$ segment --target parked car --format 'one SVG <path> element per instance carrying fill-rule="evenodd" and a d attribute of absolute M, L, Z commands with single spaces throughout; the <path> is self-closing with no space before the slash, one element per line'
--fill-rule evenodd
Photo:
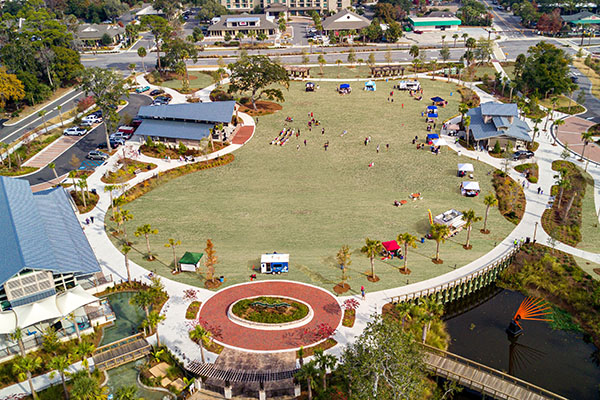
<path fill-rule="evenodd" d="M 110 141 L 111 148 L 116 148 L 124 144 L 125 143 L 123 139 L 109 139 Z M 97 146 L 100 149 L 106 149 L 107 147 L 106 142 L 104 141 Z"/>
<path fill-rule="evenodd" d="M 87 133 L 87 129 L 80 127 L 70 127 L 72 128 L 68 128 L 63 131 L 63 134 L 69 136 L 82 136 L 86 134 Z"/>
<path fill-rule="evenodd" d="M 140 118 L 136 118 L 132 120 L 131 125 L 132 126 L 136 129 L 142 124 L 143 120 Z"/>
<path fill-rule="evenodd" d="M 99 110 L 95 111 L 88 115 L 92 116 L 92 115 L 97 117 L 100 118 L 104 115 L 103 114 L 102 110 Z"/>
<path fill-rule="evenodd" d="M 149 94 L 152 96 L 156 96 L 160 95 L 164 93 L 164 90 L 160 89 L 156 89 L 152 90 Z"/>
<path fill-rule="evenodd" d="M 118 132 L 114 133 L 109 136 L 109 140 L 123 140 L 123 141 L 127 140 L 129 135 L 127 133 L 118 131 L 120 132 Z"/>
<path fill-rule="evenodd" d="M 526 150 L 517 150 L 513 155 L 513 159 L 518 160 L 533 158 L 534 154 L 532 151 Z"/>
<path fill-rule="evenodd" d="M 143 87 L 139 87 L 135 89 L 136 93 L 142 93 L 150 90 L 150 86 L 145 86 Z"/>
<path fill-rule="evenodd" d="M 87 154 L 86 158 L 93 160 L 106 160 L 108 157 L 109 156 L 105 153 L 97 150 L 92 150 Z"/>
<path fill-rule="evenodd" d="M 102 118 L 95 115 L 91 115 L 91 114 L 82 119 L 81 126 L 92 126 L 93 124 L 100 123 L 102 122 Z"/>
<path fill-rule="evenodd" d="M 414 33 L 417 34 L 423 34 L 423 31 L 419 30 L 414 30 Z"/>

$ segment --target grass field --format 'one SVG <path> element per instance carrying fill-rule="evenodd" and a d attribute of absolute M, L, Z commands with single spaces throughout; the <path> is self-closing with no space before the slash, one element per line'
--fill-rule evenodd
<path fill-rule="evenodd" d="M 442 274 L 472 261 L 490 250 L 515 227 L 491 208 L 488 224 L 492 234 L 481 235 L 482 222 L 476 224 L 471 235 L 473 250 L 463 250 L 466 234 L 462 232 L 441 245 L 442 265 L 434 265 L 431 260 L 435 252 L 435 242 L 428 240 L 409 251 L 408 260 L 412 275 L 399 274 L 400 260 L 386 261 L 376 260 L 375 272 L 382 279 L 376 283 L 368 283 L 365 274 L 369 269 L 369 260 L 359 252 L 367 237 L 384 241 L 395 239 L 399 233 L 409 232 L 420 238 L 428 232 L 428 208 L 435 215 L 453 208 L 460 210 L 473 208 L 478 215 L 484 216 L 483 196 L 472 198 L 462 197 L 459 192 L 460 179 L 456 175 L 456 163 L 468 161 L 444 147 L 437 157 L 427 149 L 418 150 L 411 142 L 416 134 L 422 142 L 427 132 L 421 113 L 430 102 L 413 100 L 407 93 L 395 92 L 393 104 L 387 98 L 394 82 L 378 82 L 378 92 L 364 92 L 357 83 L 351 95 L 339 96 L 335 91 L 336 82 L 321 82 L 321 89 L 312 93 L 304 93 L 304 82 L 293 82 L 285 95 L 283 110 L 273 115 L 261 117 L 254 138 L 236 153 L 236 160 L 229 165 L 183 176 L 152 191 L 127 206 L 135 218 L 127 224 L 127 232 L 133 232 L 137 226 L 148 223 L 160 231 L 151 237 L 152 250 L 157 253 L 160 261 L 148 262 L 141 257 L 146 248 L 143 238 L 133 238 L 135 250 L 129 254 L 135 262 L 173 279 L 200 286 L 205 278 L 192 272 L 171 276 L 172 252 L 163 246 L 170 237 L 183 242 L 177 250 L 179 257 L 186 251 L 203 252 L 207 237 L 213 240 L 219 261 L 216 267 L 216 276 L 225 275 L 227 285 L 247 281 L 259 264 L 260 254 L 268 252 L 290 253 L 290 272 L 284 276 L 263 276 L 259 274 L 259 279 L 283 278 L 312 283 L 330 290 L 342 277 L 334 257 L 342 245 L 348 244 L 353 252 L 348 281 L 354 293 L 363 285 L 370 291 L 396 287 Z M 450 101 L 448 107 L 439 110 L 440 122 L 456 114 L 460 100 L 454 85 L 428 79 L 422 81 L 425 99 L 438 95 Z M 300 139 L 292 138 L 286 146 L 269 145 L 283 127 L 286 116 L 295 118 L 290 126 L 301 130 Z M 483 195 L 492 192 L 490 167 L 475 161 L 475 177 L 480 183 Z M 394 200 L 407 200 L 412 192 L 422 192 L 423 201 L 410 201 L 402 207 L 393 207 Z M 310 111 L 322 125 L 309 132 L 307 125 Z M 367 135 L 373 138 L 367 147 L 363 143 Z M 327 140 L 331 144 L 327 152 L 323 146 Z"/>
<path fill-rule="evenodd" d="M 600 228 L 598 220 L 598 216 L 595 207 L 593 178 L 587 173 L 583 173 L 588 183 L 582 203 L 582 208 L 581 235 L 582 239 L 580 243 L 578 243 L 577 248 L 597 253 L 600 248 Z"/>
<path fill-rule="evenodd" d="M 204 88 L 214 83 L 213 79 L 207 72 L 201 71 L 189 71 L 190 83 L 190 88 L 196 90 Z M 173 79 L 161 83 L 161 86 L 163 86 L 180 91 L 182 87 L 182 81 L 179 79 Z"/>

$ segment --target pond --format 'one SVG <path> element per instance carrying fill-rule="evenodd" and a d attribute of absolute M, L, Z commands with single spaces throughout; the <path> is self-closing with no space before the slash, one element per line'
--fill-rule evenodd
<path fill-rule="evenodd" d="M 135 292 L 123 292 L 109 295 L 107 297 L 116 317 L 116 319 L 113 326 L 104 329 L 104 335 L 100 344 L 101 346 L 129 336 L 138 332 L 138 328 L 146 316 L 143 311 L 137 307 L 130 304 L 129 300 L 134 296 Z"/>
<path fill-rule="evenodd" d="M 132 362 L 107 371 L 109 378 L 107 384 L 111 394 L 115 393 L 117 389 L 123 386 L 129 386 L 135 384 L 138 390 L 136 398 L 142 398 L 145 400 L 158 400 L 169 399 L 173 399 L 174 397 L 165 392 L 147 389 L 141 386 L 137 382 L 137 377 L 139 373 L 139 367 L 146 361 L 142 360 L 137 360 L 139 361 Z"/>
<path fill-rule="evenodd" d="M 515 376 L 536 385 L 571 399 L 600 399 L 598 384 L 600 380 L 599 353 L 597 348 L 586 340 L 583 333 L 571 331 L 553 330 L 547 322 L 526 320 L 521 322 L 524 332 L 516 341 L 510 342 L 505 331 L 525 296 L 517 292 L 502 290 L 493 297 L 472 309 L 447 320 L 447 328 L 452 340 L 448 351 Z"/>

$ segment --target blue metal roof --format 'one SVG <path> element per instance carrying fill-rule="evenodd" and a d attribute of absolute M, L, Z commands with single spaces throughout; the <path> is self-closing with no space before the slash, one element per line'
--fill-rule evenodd
<path fill-rule="evenodd" d="M 28 181 L 0 176 L 0 285 L 24 269 L 47 270 L 58 273 L 91 273 L 100 271 L 100 267 L 72 208 L 65 190 L 61 187 L 32 194 Z"/>
<path fill-rule="evenodd" d="M 234 112 L 235 101 L 224 101 L 220 102 L 194 103 L 153 106 L 141 106 L 137 116 L 143 118 L 151 118 L 175 120 L 216 123 L 230 123 Z"/>
<path fill-rule="evenodd" d="M 507 128 L 511 126 L 511 125 L 510 121 L 508 117 L 493 117 L 492 120 L 497 129 L 506 128 Z"/>
<path fill-rule="evenodd" d="M 518 109 L 517 105 L 513 103 L 509 104 L 489 102 L 481 104 L 481 114 L 485 115 L 511 117 L 509 116 L 518 117 Z"/>
<path fill-rule="evenodd" d="M 187 122 L 163 120 L 145 119 L 135 132 L 136 135 L 169 138 L 179 139 L 200 140 L 209 136 L 211 130 L 214 126 L 214 124 L 207 124 L 191 122 Z"/>
<path fill-rule="evenodd" d="M 508 125 L 505 129 L 499 130 L 494 122 L 495 118 L 492 118 L 492 122 L 488 123 L 484 123 L 481 108 L 481 106 L 468 110 L 467 115 L 471 117 L 471 120 L 469 128 L 475 140 L 483 140 L 503 136 L 515 139 L 527 141 L 532 141 L 532 137 L 529 133 L 531 129 L 529 127 L 526 123 L 518 118 L 513 118 L 513 123 Z M 507 118 L 505 122 L 509 122 Z"/>

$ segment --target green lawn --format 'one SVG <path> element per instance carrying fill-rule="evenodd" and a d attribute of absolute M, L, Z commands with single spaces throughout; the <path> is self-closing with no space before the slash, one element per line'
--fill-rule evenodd
<path fill-rule="evenodd" d="M 347 66 L 323 66 L 323 75 L 321 75 L 319 66 L 311 67 L 310 72 L 312 78 L 339 78 L 343 79 L 362 78 L 370 78 L 370 68 L 365 65 L 357 65 L 353 67 Z M 341 58 L 345 64 L 346 62 L 345 58 Z"/>
<path fill-rule="evenodd" d="M 203 71 L 189 71 L 190 83 L 190 88 L 196 90 L 204 88 L 213 84 L 214 82 L 211 76 L 207 72 Z M 181 90 L 182 86 L 182 81 L 178 79 L 174 79 L 163 82 L 161 85 L 169 88 L 177 90 Z"/>
<path fill-rule="evenodd" d="M 369 270 L 369 260 L 359 252 L 366 237 L 384 241 L 395 239 L 398 234 L 407 231 L 421 238 L 428 230 L 428 208 L 435 215 L 451 208 L 462 210 L 473 208 L 479 216 L 484 214 L 483 196 L 468 199 L 459 194 L 460 178 L 456 177 L 456 163 L 468 161 L 445 148 L 437 157 L 427 149 L 417 150 L 411 141 L 417 134 L 422 141 L 427 132 L 421 111 L 431 103 L 414 101 L 407 93 L 394 93 L 395 103 L 388 102 L 387 98 L 394 82 L 378 82 L 378 92 L 364 92 L 358 82 L 352 95 L 338 96 L 335 91 L 336 82 L 321 82 L 320 90 L 306 94 L 303 82 L 293 82 L 287 92 L 283 110 L 273 115 L 261 117 L 255 137 L 235 154 L 236 160 L 229 165 L 187 175 L 165 184 L 126 206 L 135 217 L 127 225 L 127 232 L 133 232 L 137 226 L 149 223 L 160 231 L 151 238 L 151 245 L 161 261 L 146 262 L 138 251 L 129 253 L 133 260 L 150 269 L 179 281 L 202 286 L 204 278 L 192 273 L 171 276 L 172 252 L 163 246 L 170 237 L 183 242 L 177 250 L 179 257 L 185 251 L 203 252 L 207 238 L 213 239 L 219 260 L 215 274 L 225 276 L 227 285 L 248 281 L 253 266 L 259 267 L 260 254 L 267 252 L 290 253 L 290 272 L 284 276 L 260 276 L 260 279 L 285 278 L 316 284 L 330 290 L 341 278 L 334 256 L 344 243 L 352 249 L 352 264 L 349 269 L 349 282 L 354 292 L 363 285 L 370 291 L 396 287 L 445 273 L 472 261 L 490 250 L 514 228 L 495 208 L 491 210 L 488 225 L 492 231 L 490 235 L 481 235 L 482 222 L 477 223 L 472 233 L 473 250 L 462 249 L 467 233 L 463 232 L 441 245 L 442 266 L 433 264 L 431 258 L 435 252 L 435 242 L 427 241 L 409 252 L 409 266 L 413 273 L 408 276 L 398 273 L 399 261 L 376 261 L 375 270 L 381 282 L 369 283 L 363 274 Z M 428 79 L 422 81 L 425 99 L 438 95 L 450 101 L 448 107 L 440 109 L 440 121 L 456 114 L 459 98 L 454 85 Z M 300 139 L 293 138 L 286 146 L 269 145 L 283 127 L 286 116 L 294 117 L 292 127 L 301 129 Z M 488 166 L 475 162 L 475 175 L 485 194 L 493 191 Z M 410 201 L 402 207 L 393 207 L 393 201 L 407 199 L 412 192 L 422 192 L 423 201 Z M 307 123 L 310 111 L 326 130 L 323 136 L 319 127 L 308 132 Z M 144 253 L 145 241 L 130 234 L 136 249 Z M 372 143 L 365 147 L 363 141 L 366 136 L 372 136 Z M 330 142 L 329 150 L 325 151 L 322 144 Z"/>
<path fill-rule="evenodd" d="M 595 263 L 579 257 L 573 256 L 577 263 L 577 265 L 596 280 L 600 280 L 600 275 L 593 270 L 599 268 L 600 268 L 600 264 Z"/>
<path fill-rule="evenodd" d="M 584 174 L 588 183 L 582 203 L 582 217 L 581 230 L 582 240 L 577 246 L 577 248 L 597 253 L 600 249 L 600 226 L 595 208 L 594 197 L 594 190 L 593 179 L 589 174 L 585 173 Z"/>

